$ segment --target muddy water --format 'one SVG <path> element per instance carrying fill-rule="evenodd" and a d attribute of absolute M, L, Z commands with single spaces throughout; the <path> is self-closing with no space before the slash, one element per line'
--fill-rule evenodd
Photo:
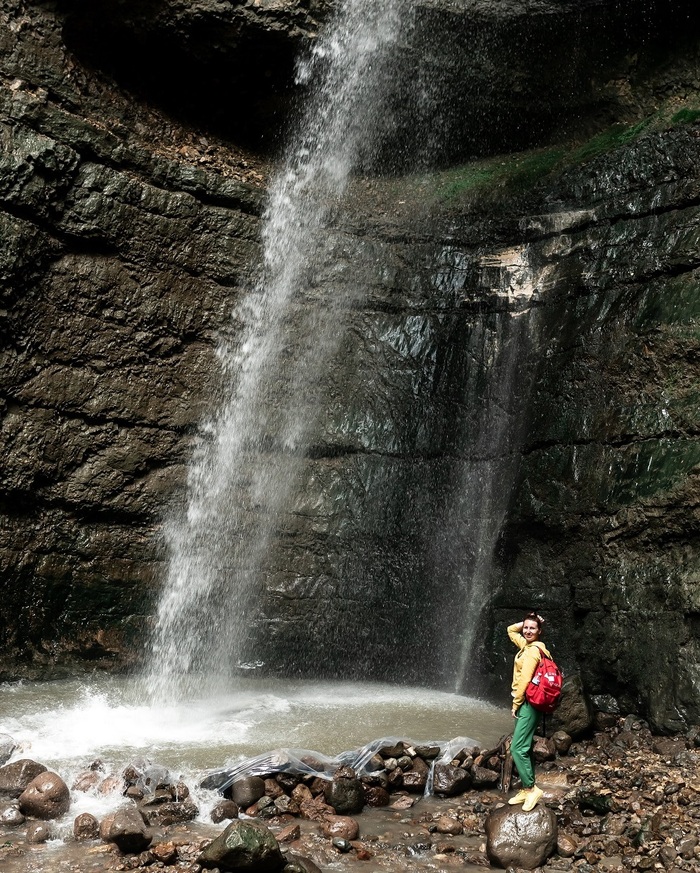
<path fill-rule="evenodd" d="M 275 748 L 310 749 L 332 756 L 384 736 L 404 737 L 417 741 L 446 740 L 459 736 L 469 737 L 481 745 L 489 744 L 511 729 L 509 712 L 468 697 L 419 688 L 405 688 L 367 683 L 319 683 L 253 679 L 238 683 L 219 695 L 175 706 L 152 707 L 144 704 L 140 686 L 133 680 L 103 676 L 90 682 L 23 683 L 0 686 L 0 733 L 10 734 L 20 746 L 11 759 L 31 758 L 58 772 L 70 786 L 76 776 L 98 758 L 103 762 L 105 774 L 120 773 L 128 763 L 145 759 L 166 766 L 190 786 L 201 811 L 199 822 L 188 828 L 205 836 L 220 830 L 209 825 L 209 812 L 219 796 L 196 788 L 204 773 Z M 120 793 L 73 792 L 70 812 L 52 826 L 55 838 L 46 846 L 28 847 L 24 840 L 24 828 L 0 829 L 0 841 L 24 854 L 2 859 L 2 870 L 104 869 L 107 859 L 104 846 L 71 846 L 72 823 L 77 813 L 89 811 L 99 818 L 124 802 Z M 403 815 L 385 812 L 372 827 L 383 833 L 397 827 L 400 838 Z"/>

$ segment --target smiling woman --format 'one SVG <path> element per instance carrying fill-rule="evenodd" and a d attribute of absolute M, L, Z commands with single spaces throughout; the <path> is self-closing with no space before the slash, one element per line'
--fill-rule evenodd
<path fill-rule="evenodd" d="M 540 719 L 540 714 L 525 698 L 525 692 L 543 652 L 549 658 L 550 652 L 539 639 L 544 619 L 535 612 L 530 612 L 522 622 L 513 624 L 508 627 L 508 636 L 518 648 L 514 661 L 512 688 L 512 714 L 516 721 L 511 747 L 512 756 L 523 786 L 522 790 L 509 800 L 510 805 L 523 803 L 523 811 L 529 811 L 534 807 L 542 796 L 542 792 L 535 784 L 534 766 L 531 751 L 534 734 Z"/>

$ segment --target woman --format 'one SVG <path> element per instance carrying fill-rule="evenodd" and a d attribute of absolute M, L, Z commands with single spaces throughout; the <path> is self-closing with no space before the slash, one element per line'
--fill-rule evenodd
<path fill-rule="evenodd" d="M 544 619 L 535 612 L 530 612 L 523 621 L 510 625 L 507 630 L 509 638 L 519 650 L 515 656 L 512 685 L 512 714 L 516 721 L 511 744 L 511 753 L 523 787 L 513 798 L 508 800 L 510 805 L 523 803 L 523 811 L 531 811 L 544 794 L 535 784 L 534 767 L 531 750 L 535 731 L 541 714 L 525 700 L 525 691 L 534 674 L 543 651 L 550 658 L 549 649 L 539 640 Z"/>

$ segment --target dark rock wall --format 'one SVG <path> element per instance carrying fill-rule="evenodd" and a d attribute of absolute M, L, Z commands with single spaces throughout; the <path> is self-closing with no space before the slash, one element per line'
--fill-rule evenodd
<path fill-rule="evenodd" d="M 61 25 L 46 8 L 4 3 L 0 33 L 3 66 L 0 93 L 0 221 L 3 231 L 0 271 L 2 278 L 2 385 L 0 392 L 2 458 L 0 561 L 2 568 L 2 676 L 76 670 L 72 658 L 124 663 L 139 646 L 153 585 L 161 575 L 162 548 L 157 532 L 166 506 L 183 477 L 190 450 L 189 433 L 202 417 L 215 389 L 213 354 L 216 331 L 225 323 L 241 268 L 257 256 L 260 192 L 238 180 L 240 160 L 208 172 L 218 154 L 191 134 L 87 74 L 62 44 Z"/>
<path fill-rule="evenodd" d="M 567 234 L 547 244 L 564 276 L 552 290 L 545 364 L 533 398 L 518 485 L 502 542 L 503 587 L 497 599 L 495 616 L 501 624 L 490 639 L 509 658 L 503 626 L 517 604 L 523 611 L 532 605 L 550 614 L 549 636 L 569 670 L 578 664 L 588 690 L 619 696 L 621 710 L 640 709 L 650 714 L 657 727 L 676 728 L 699 717 L 698 654 L 698 474 L 699 466 L 697 370 L 699 361 L 700 239 L 697 169 L 700 139 L 697 126 L 684 125 L 642 137 L 637 143 L 596 160 L 559 180 L 547 197 L 585 208 Z"/>
<path fill-rule="evenodd" d="M 568 672 L 580 672 L 589 691 L 611 693 L 665 729 L 700 718 L 698 562 L 698 182 L 700 86 L 697 9 L 686 2 L 426 2 L 416 8 L 415 28 L 398 69 L 419 84 L 386 139 L 385 164 L 421 166 L 555 142 L 556 148 L 449 171 L 415 186 L 415 179 L 358 181 L 337 236 L 337 260 L 318 285 L 363 301 L 347 310 L 339 355 L 324 377 L 328 406 L 301 476 L 299 492 L 264 568 L 250 655 L 272 671 L 427 680 L 506 696 L 510 655 L 503 625 L 534 605 L 549 615 L 548 637 Z M 162 521 L 181 497 L 194 431 L 217 397 L 216 339 L 259 257 L 263 170 L 241 143 L 269 152 L 295 99 L 290 83 L 294 53 L 311 38 L 328 9 L 323 3 L 31 3 L 0 1 L 1 383 L 0 676 L 60 675 L 90 663 L 121 668 L 137 657 L 163 571 Z M 654 118 L 646 127 L 578 151 L 572 144 L 611 122 Z M 474 639 L 480 652 L 480 681 L 465 654 Z"/>

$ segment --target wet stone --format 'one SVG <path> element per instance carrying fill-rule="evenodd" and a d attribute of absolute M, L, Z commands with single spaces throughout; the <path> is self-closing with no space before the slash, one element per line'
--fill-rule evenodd
<path fill-rule="evenodd" d="M 427 774 L 422 772 L 411 771 L 403 773 L 403 787 L 410 792 L 423 794 L 427 783 Z"/>
<path fill-rule="evenodd" d="M 556 848 L 557 840 L 557 820 L 552 811 L 540 804 L 528 813 L 517 808 L 505 806 L 490 813 L 485 822 L 487 842 L 487 855 L 492 864 L 506 868 L 510 865 L 533 869 L 543 864 Z"/>
<path fill-rule="evenodd" d="M 72 785 L 72 790 L 83 792 L 87 792 L 95 789 L 104 777 L 99 772 L 92 770 L 90 770 L 79 774 L 75 779 Z"/>
<path fill-rule="evenodd" d="M 284 873 L 322 873 L 321 868 L 313 861 L 309 858 L 290 853 L 286 856 L 287 864 L 283 869 Z"/>
<path fill-rule="evenodd" d="M 265 794 L 265 785 L 264 780 L 256 776 L 249 776 L 235 781 L 225 794 L 236 802 L 239 807 L 246 808 L 250 807 L 262 798 Z"/>
<path fill-rule="evenodd" d="M 151 842 L 151 838 L 147 833 L 145 824 L 138 810 L 133 805 L 118 810 L 114 813 L 106 827 L 101 826 L 100 835 L 104 839 L 115 844 L 123 853 L 135 853 L 140 852 L 147 848 Z"/>
<path fill-rule="evenodd" d="M 350 841 L 358 838 L 359 834 L 359 824 L 355 819 L 347 816 L 329 816 L 323 824 L 321 829 L 324 836 L 332 838 L 339 837 Z"/>
<path fill-rule="evenodd" d="M 559 855 L 565 858 L 573 857 L 577 848 L 577 844 L 573 837 L 563 834 L 559 834 L 557 838 L 557 851 Z"/>
<path fill-rule="evenodd" d="M 453 796 L 461 793 L 467 790 L 470 785 L 471 779 L 468 773 L 463 769 L 449 765 L 443 764 L 436 764 L 434 769 L 433 786 L 435 794 L 445 796 Z"/>
<path fill-rule="evenodd" d="M 532 753 L 534 760 L 538 763 L 554 760 L 556 756 L 556 747 L 552 739 L 543 737 L 536 737 L 532 749 Z"/>
<path fill-rule="evenodd" d="M 149 853 L 152 859 L 163 864 L 168 865 L 173 864 L 177 859 L 177 850 L 175 846 L 172 842 L 167 842 L 163 843 L 158 843 L 150 848 Z"/>
<path fill-rule="evenodd" d="M 457 836 L 463 832 L 462 824 L 456 819 L 449 816 L 440 816 L 435 823 L 435 829 L 437 833 L 445 835 Z"/>
<path fill-rule="evenodd" d="M 0 798 L 18 798 L 34 778 L 47 770 L 45 766 L 29 759 L 22 759 L 0 767 Z"/>
<path fill-rule="evenodd" d="M 32 844 L 41 844 L 47 842 L 51 837 L 51 830 L 49 825 L 43 822 L 31 822 L 28 826 L 26 833 L 26 842 Z"/>
<path fill-rule="evenodd" d="M 301 833 L 299 824 L 291 824 L 282 829 L 276 836 L 279 843 L 292 842 L 299 839 Z"/>
<path fill-rule="evenodd" d="M 560 730 L 555 732 L 552 736 L 551 739 L 553 743 L 557 754 L 560 755 L 566 755 L 571 747 L 572 741 L 572 737 L 564 731 Z"/>
<path fill-rule="evenodd" d="M 70 802 L 70 793 L 68 787 L 58 774 L 47 771 L 40 774 L 33 779 L 19 797 L 19 808 L 26 815 L 46 820 L 54 819 L 59 817 L 69 810 Z"/>
<path fill-rule="evenodd" d="M 199 813 L 199 808 L 189 799 L 181 803 L 172 801 L 160 803 L 154 806 L 139 806 L 141 815 L 149 826 L 165 826 L 189 821 L 195 819 Z"/>
<path fill-rule="evenodd" d="M 202 867 L 209 869 L 215 868 L 260 871 L 260 873 L 273 873 L 285 866 L 285 861 L 276 839 L 270 830 L 260 823 L 252 821 L 234 821 L 202 851 L 197 860 Z"/>
<path fill-rule="evenodd" d="M 388 806 L 390 802 L 390 796 L 387 790 L 379 786 L 365 786 L 364 790 L 365 796 L 365 802 L 367 806 L 374 807 L 379 807 Z"/>
<path fill-rule="evenodd" d="M 471 780 L 474 788 L 482 789 L 496 786 L 500 778 L 500 774 L 493 770 L 478 766 L 474 766 L 471 770 Z"/>
<path fill-rule="evenodd" d="M 23 824 L 26 819 L 18 807 L 12 804 L 4 804 L 0 813 L 0 824 L 10 827 L 15 827 Z"/>
<path fill-rule="evenodd" d="M 342 768 L 334 776 L 333 780 L 326 785 L 324 792 L 326 803 L 333 807 L 338 814 L 351 814 L 361 812 L 364 805 L 364 792 L 361 782 L 350 768 Z"/>
<path fill-rule="evenodd" d="M 99 836 L 99 823 L 96 817 L 89 812 L 85 812 L 76 817 L 73 824 L 73 835 L 76 841 L 80 842 L 97 839 Z"/>
<path fill-rule="evenodd" d="M 339 837 L 335 837 L 332 841 L 333 847 L 343 854 L 350 852 L 352 848 L 350 841 L 346 839 Z"/>
<path fill-rule="evenodd" d="M 418 756 L 428 761 L 433 760 L 439 756 L 441 750 L 439 746 L 415 745 L 415 751 Z"/>
<path fill-rule="evenodd" d="M 213 823 L 217 824 L 225 820 L 230 819 L 230 820 L 237 819 L 239 814 L 239 806 L 232 800 L 223 800 L 212 809 L 210 816 Z"/>
<path fill-rule="evenodd" d="M 286 793 L 277 780 L 272 778 L 268 778 L 264 780 L 264 794 L 274 800 Z"/>

